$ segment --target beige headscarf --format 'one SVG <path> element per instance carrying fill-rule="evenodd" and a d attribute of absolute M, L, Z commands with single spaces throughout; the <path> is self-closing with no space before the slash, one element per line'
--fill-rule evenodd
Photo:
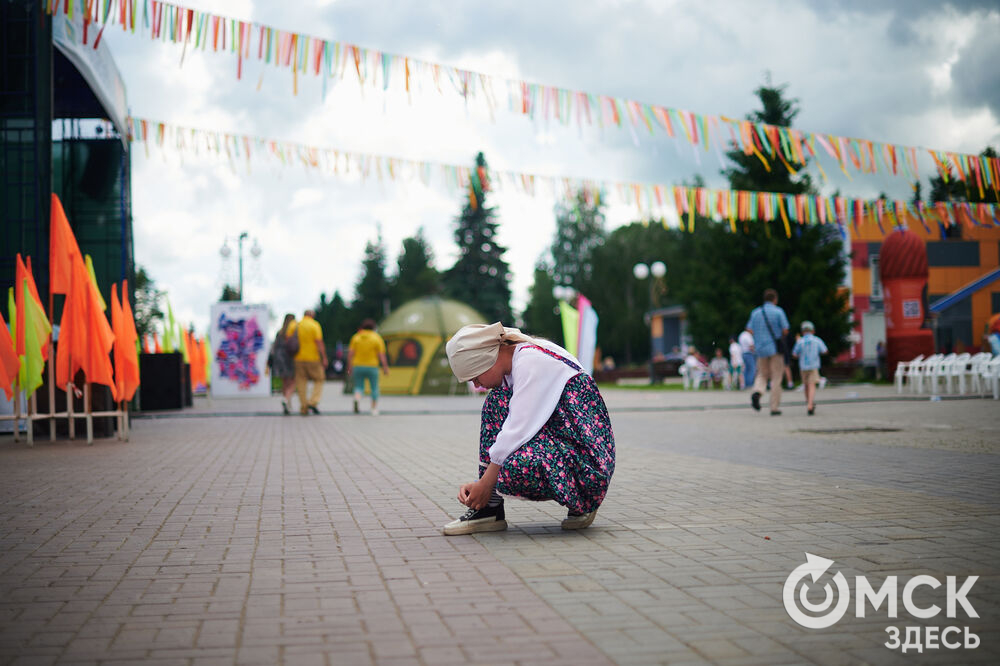
<path fill-rule="evenodd" d="M 446 351 L 452 370 L 459 381 L 470 381 L 491 368 L 497 361 L 500 345 L 506 343 L 535 343 L 534 339 L 524 334 L 517 328 L 505 327 L 499 322 L 491 324 L 476 324 L 464 326 L 447 342 Z"/>

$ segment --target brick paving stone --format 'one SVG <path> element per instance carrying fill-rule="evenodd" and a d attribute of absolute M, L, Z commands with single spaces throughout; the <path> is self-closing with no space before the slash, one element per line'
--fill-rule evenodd
<path fill-rule="evenodd" d="M 808 552 L 832 559 L 851 582 L 854 576 L 980 575 L 970 599 L 982 617 L 963 622 L 983 638 L 979 649 L 920 654 L 927 663 L 992 663 L 1000 659 L 1000 564 L 995 555 L 1000 539 L 1000 418 L 992 400 L 898 400 L 889 388 L 861 387 L 820 391 L 818 416 L 805 418 L 800 396 L 789 395 L 782 419 L 761 418 L 744 405 L 746 393 L 606 391 L 619 449 L 615 480 L 593 527 L 581 533 L 565 533 L 557 526 L 565 511 L 551 503 L 508 502 L 508 532 L 445 539 L 439 526 L 463 510 L 454 498 L 457 486 L 475 476 L 479 397 L 385 397 L 379 419 L 351 416 L 348 399 L 329 387 L 321 418 L 272 417 L 275 401 L 199 401 L 182 415 L 135 420 L 131 442 L 38 442 L 34 448 L 0 439 L 0 649 L 0 664 L 127 662 L 159 663 L 420 664 L 454 663 L 581 664 L 729 663 L 738 664 L 900 662 L 913 658 L 885 648 L 887 618 L 883 609 L 863 619 L 848 616 L 830 630 L 811 631 L 794 624 L 782 607 L 781 584 Z M 895 428 L 896 432 L 834 433 L 842 425 Z M 937 599 L 924 588 L 916 596 L 925 606 Z"/>

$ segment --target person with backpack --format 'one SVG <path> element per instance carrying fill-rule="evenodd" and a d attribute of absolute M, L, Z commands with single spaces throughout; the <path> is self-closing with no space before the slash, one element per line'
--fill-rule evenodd
<path fill-rule="evenodd" d="M 763 293 L 764 303 L 752 311 L 745 328 L 753 335 L 757 367 L 757 371 L 752 390 L 751 403 L 754 410 L 760 411 L 760 400 L 770 381 L 770 415 L 776 416 L 781 414 L 780 407 L 785 361 L 785 341 L 790 325 L 785 311 L 778 305 L 778 294 L 776 290 L 768 288 Z"/>
<path fill-rule="evenodd" d="M 295 374 L 294 357 L 299 348 L 298 337 L 295 331 L 295 316 L 290 313 L 285 315 L 283 323 L 276 335 L 272 344 L 269 358 L 272 375 L 281 379 L 282 410 L 285 415 L 289 415 L 291 411 L 291 398 L 295 391 Z"/>

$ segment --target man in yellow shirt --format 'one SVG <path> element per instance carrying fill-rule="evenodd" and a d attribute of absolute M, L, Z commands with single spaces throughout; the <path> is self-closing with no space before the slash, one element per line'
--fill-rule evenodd
<path fill-rule="evenodd" d="M 325 369 L 328 363 L 321 327 L 314 319 L 315 311 L 310 309 L 305 311 L 302 320 L 295 326 L 294 333 L 298 335 L 299 349 L 294 358 L 296 388 L 300 401 L 301 413 L 306 416 L 309 412 L 319 414 L 318 405 L 322 394 L 325 377 Z M 306 396 L 309 381 L 313 381 L 313 388 L 308 400 Z"/>
<path fill-rule="evenodd" d="M 374 319 L 365 319 L 360 329 L 350 340 L 348 355 L 348 370 L 352 373 L 354 381 L 354 398 L 353 409 L 355 413 L 359 413 L 359 402 L 367 379 L 370 388 L 372 401 L 371 406 L 371 414 L 377 417 L 378 413 L 377 405 L 379 396 L 379 376 L 378 372 L 380 364 L 385 375 L 389 373 L 385 342 L 379 334 L 374 330 L 376 325 Z"/>

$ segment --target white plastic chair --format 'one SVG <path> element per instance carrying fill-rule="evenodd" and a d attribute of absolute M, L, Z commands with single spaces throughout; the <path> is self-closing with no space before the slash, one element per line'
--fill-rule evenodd
<path fill-rule="evenodd" d="M 987 352 L 981 352 L 974 355 L 970 358 L 965 370 L 959 377 L 959 387 L 960 393 L 965 394 L 965 382 L 968 378 L 970 392 L 975 393 L 981 393 L 981 373 L 982 369 L 992 356 Z"/>
<path fill-rule="evenodd" d="M 988 390 L 992 391 L 994 401 L 1000 399 L 1000 357 L 993 357 L 983 367 L 981 373 L 982 388 L 984 393 Z"/>
<path fill-rule="evenodd" d="M 899 394 L 903 393 L 905 381 L 909 376 L 911 385 L 913 381 L 913 377 L 911 373 L 914 366 L 923 360 L 924 356 L 922 354 L 909 361 L 901 361 L 898 363 L 895 371 L 894 380 L 897 392 Z"/>
<path fill-rule="evenodd" d="M 708 371 L 684 364 L 680 366 L 679 371 L 683 379 L 683 390 L 691 389 L 698 390 L 701 384 L 705 384 L 706 389 L 711 381 L 711 376 Z"/>
<path fill-rule="evenodd" d="M 938 395 L 941 388 L 943 392 L 947 392 L 947 384 L 951 369 L 951 365 L 955 362 L 956 354 L 950 353 L 937 361 L 932 367 L 929 376 L 931 387 L 930 395 Z"/>
<path fill-rule="evenodd" d="M 947 375 L 946 380 L 948 393 L 954 393 L 953 384 L 956 384 L 960 394 L 965 394 L 965 377 L 971 358 L 971 353 L 962 353 L 954 356 L 951 362 L 944 370 Z"/>
<path fill-rule="evenodd" d="M 928 379 L 927 386 L 930 389 L 930 375 L 936 365 L 943 356 L 940 354 L 934 354 L 912 364 L 909 372 L 911 379 L 911 388 L 914 393 L 922 393 L 924 389 L 925 379 Z"/>

